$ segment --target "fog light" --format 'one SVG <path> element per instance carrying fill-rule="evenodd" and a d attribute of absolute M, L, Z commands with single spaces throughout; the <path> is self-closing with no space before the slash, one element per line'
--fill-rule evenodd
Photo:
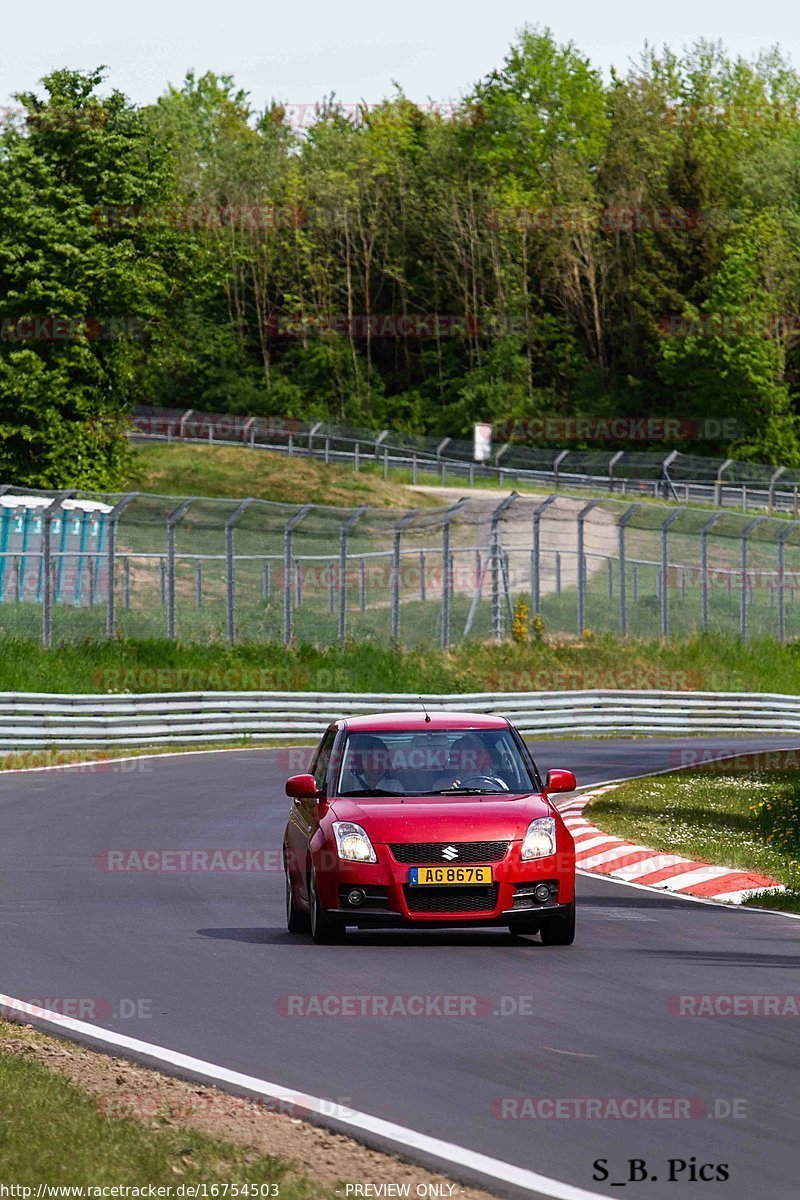
<path fill-rule="evenodd" d="M 551 895 L 549 886 L 545 884 L 538 884 L 534 890 L 534 895 L 537 901 L 543 903 L 549 900 Z"/>
<path fill-rule="evenodd" d="M 359 889 L 352 889 L 347 895 L 348 903 L 353 906 L 358 906 L 362 904 L 365 898 L 365 894 L 363 890 Z"/>

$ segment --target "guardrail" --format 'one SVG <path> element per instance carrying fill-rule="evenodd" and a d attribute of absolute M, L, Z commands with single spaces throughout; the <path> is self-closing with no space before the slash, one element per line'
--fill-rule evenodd
<path fill-rule="evenodd" d="M 156 746 L 238 741 L 297 743 L 314 742 L 330 721 L 344 716 L 397 710 L 419 710 L 421 698 L 429 710 L 504 714 L 527 736 L 718 733 L 796 733 L 800 741 L 800 696 L 774 694 L 649 691 L 588 690 L 567 692 L 515 693 L 489 692 L 424 696 L 387 693 L 215 692 L 79 695 L 36 693 L 0 693 L 0 751 L 12 751 L 114 746 Z"/>
<path fill-rule="evenodd" d="M 356 472 L 368 465 L 381 468 L 386 479 L 390 467 L 410 472 L 412 484 L 433 478 L 441 485 L 459 482 L 473 486 L 481 481 L 508 488 L 519 484 L 582 494 L 604 493 L 624 497 L 665 499 L 687 504 L 700 503 L 742 511 L 788 512 L 800 517 L 800 479 L 787 468 L 685 455 L 676 452 L 579 451 L 522 447 L 506 441 L 494 450 L 491 461 L 475 462 L 470 443 L 453 438 L 414 438 L 385 429 L 377 432 L 272 417 L 262 418 L 184 410 L 150 410 L 143 406 L 133 412 L 133 440 L 235 445 L 319 459 L 325 462 L 351 465 Z"/>

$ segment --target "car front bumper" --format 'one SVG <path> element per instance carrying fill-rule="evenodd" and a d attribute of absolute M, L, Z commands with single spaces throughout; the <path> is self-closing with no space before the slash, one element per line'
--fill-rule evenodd
<path fill-rule="evenodd" d="M 353 863 L 341 860 L 325 848 L 312 855 L 321 903 L 330 914 L 354 925 L 417 925 L 434 926 L 510 924 L 550 917 L 567 908 L 574 899 L 575 864 L 573 847 L 559 847 L 556 854 L 525 862 L 520 859 L 521 842 L 512 842 L 505 857 L 497 862 L 484 864 L 492 867 L 493 881 L 491 886 L 469 887 L 462 885 L 411 888 L 409 881 L 410 866 L 395 860 L 386 845 L 375 846 L 378 863 Z M 548 883 L 551 894 L 546 902 L 536 902 L 530 894 L 537 883 Z M 364 901 L 356 906 L 347 902 L 347 893 L 352 890 L 365 892 Z"/>

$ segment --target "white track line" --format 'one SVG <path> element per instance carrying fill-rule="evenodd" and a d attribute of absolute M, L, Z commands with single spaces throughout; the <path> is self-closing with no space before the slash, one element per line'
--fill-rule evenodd
<path fill-rule="evenodd" d="M 223 1083 L 322 1115 L 357 1132 L 370 1134 L 396 1145 L 401 1156 L 407 1149 L 414 1149 L 445 1164 L 455 1166 L 554 1200 L 595 1200 L 600 1194 L 582 1189 L 423 1133 L 302 1093 L 187 1055 L 34 1006 L 27 1002 L 0 994 L 0 1008 L 31 1018 L 192 1073 L 210 1080 Z"/>

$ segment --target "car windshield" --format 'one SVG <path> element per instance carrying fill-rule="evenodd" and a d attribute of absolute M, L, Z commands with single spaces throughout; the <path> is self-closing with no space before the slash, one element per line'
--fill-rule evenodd
<path fill-rule="evenodd" d="M 347 735 L 336 780 L 336 794 L 340 796 L 462 796 L 466 794 L 516 794 L 537 790 L 538 784 L 511 731 L 507 727 L 469 730 L 460 729 L 425 731 L 402 730 L 373 733 L 352 732 Z"/>

